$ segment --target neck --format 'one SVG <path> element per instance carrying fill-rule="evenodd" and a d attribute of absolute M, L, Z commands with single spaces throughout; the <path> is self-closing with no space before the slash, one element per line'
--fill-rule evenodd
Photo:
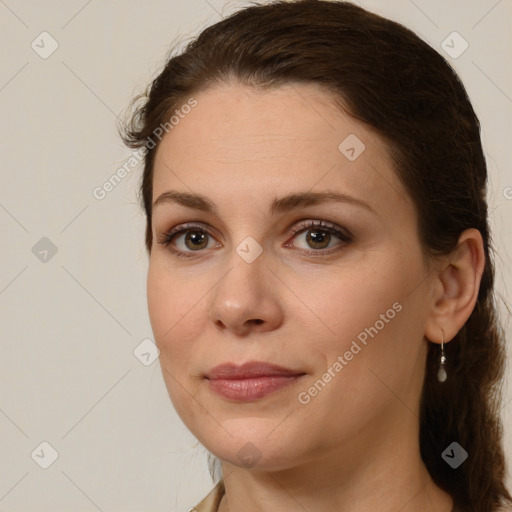
<path fill-rule="evenodd" d="M 349 447 L 345 446 L 335 453 L 323 454 L 294 467 L 276 471 L 241 468 L 228 462 L 222 463 L 226 493 L 219 507 L 219 512 L 261 512 L 269 510 L 279 510 L 283 512 L 302 510 L 353 512 L 366 512 L 373 509 L 382 512 L 430 512 L 434 510 L 441 512 L 451 512 L 453 505 L 452 497 L 434 484 L 420 456 L 418 443 L 404 442 L 402 438 L 386 443 L 361 443 L 352 441 Z"/>

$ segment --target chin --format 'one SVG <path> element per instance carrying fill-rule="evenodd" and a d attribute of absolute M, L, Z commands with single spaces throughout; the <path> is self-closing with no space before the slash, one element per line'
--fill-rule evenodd
<path fill-rule="evenodd" d="M 207 449 L 223 462 L 242 468 L 266 471 L 275 471 L 284 470 L 294 465 L 299 455 L 297 451 L 297 442 L 291 442 L 292 437 L 269 434 L 272 430 L 267 428 L 255 428 L 254 424 L 259 418 L 246 418 L 244 425 L 241 420 L 236 422 L 243 430 L 244 434 L 236 432 L 231 436 L 223 430 L 221 434 L 214 436 L 210 433 L 203 436 L 194 434 Z M 252 430 L 247 423 L 253 423 Z M 301 441 L 302 449 L 304 440 L 302 436 Z M 225 429 L 232 433 L 232 429 Z"/>

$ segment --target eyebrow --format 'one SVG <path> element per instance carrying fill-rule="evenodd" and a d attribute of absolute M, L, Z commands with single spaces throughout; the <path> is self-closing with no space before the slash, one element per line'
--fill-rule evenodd
<path fill-rule="evenodd" d="M 292 210 L 320 204 L 324 202 L 338 202 L 352 204 L 363 208 L 375 214 L 375 210 L 365 202 L 361 200 L 346 194 L 330 191 L 325 191 L 321 192 L 313 192 L 293 193 L 280 198 L 276 198 L 272 203 L 269 209 L 269 215 L 274 215 L 287 212 Z M 207 213 L 218 214 L 218 207 L 205 196 L 199 194 L 170 190 L 161 194 L 153 203 L 152 207 L 163 204 L 168 203 L 178 204 L 185 207 L 202 211 Z"/>

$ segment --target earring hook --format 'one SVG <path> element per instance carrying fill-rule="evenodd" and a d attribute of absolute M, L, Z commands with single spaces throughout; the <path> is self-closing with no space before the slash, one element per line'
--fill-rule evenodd
<path fill-rule="evenodd" d="M 444 351 L 444 332 L 441 328 L 442 334 L 441 351 L 440 366 L 437 374 L 437 378 L 439 382 L 445 382 L 447 378 L 447 373 L 445 368 L 446 360 L 445 354 Z"/>

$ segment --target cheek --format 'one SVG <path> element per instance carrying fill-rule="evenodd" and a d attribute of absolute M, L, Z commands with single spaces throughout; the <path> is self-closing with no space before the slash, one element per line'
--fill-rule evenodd
<path fill-rule="evenodd" d="M 397 274 L 391 272 L 390 265 L 384 265 L 376 263 L 357 268 L 333 268 L 329 275 L 316 280 L 316 290 L 311 290 L 311 285 L 307 288 L 303 288 L 296 294 L 306 298 L 305 302 L 310 308 L 322 326 L 324 334 L 321 338 L 328 342 L 337 339 L 350 340 L 380 319 L 380 315 L 391 309 L 394 303 L 403 299 L 405 286 L 397 278 L 390 279 L 386 276 Z M 394 311 L 391 311 L 389 316 L 393 316 Z"/>
<path fill-rule="evenodd" d="M 177 307 L 177 288 L 168 274 L 160 269 L 158 263 L 154 263 L 153 255 L 150 263 L 148 272 L 147 287 L 148 310 L 151 324 L 157 345 L 161 345 L 167 333 L 178 320 Z"/>
<path fill-rule="evenodd" d="M 185 270 L 169 265 L 164 254 L 151 255 L 148 272 L 147 283 L 147 294 L 149 314 L 155 336 L 163 340 L 173 336 L 174 332 L 191 326 L 195 321 L 190 319 L 196 316 L 201 304 L 201 299 L 204 294 L 201 282 L 202 278 L 192 271 Z"/>
<path fill-rule="evenodd" d="M 420 260 L 407 255 L 392 251 L 388 255 L 375 253 L 373 258 L 350 268 L 333 267 L 332 272 L 328 279 L 323 277 L 316 280 L 316 290 L 313 294 L 304 287 L 297 291 L 297 295 L 307 297 L 306 303 L 314 314 L 311 318 L 320 330 L 318 336 L 309 336 L 304 340 L 312 351 L 321 353 L 327 370 L 339 356 L 347 356 L 348 363 L 345 367 L 354 383 L 369 378 L 368 368 L 373 368 L 387 374 L 397 370 L 400 365 L 413 363 L 417 356 L 418 344 L 422 339 L 423 306 L 421 292 L 411 293 L 424 276 Z"/>
<path fill-rule="evenodd" d="M 198 287 L 193 287 L 190 279 L 176 278 L 176 272 L 167 268 L 159 262 L 150 260 L 147 283 L 147 295 L 149 315 L 156 345 L 160 351 L 160 366 L 168 394 L 175 409 L 187 425 L 193 419 L 193 410 L 190 406 L 190 395 L 196 393 L 188 373 L 189 365 L 193 360 L 195 342 L 199 337 L 202 329 L 201 316 L 205 314 L 201 309 L 200 299 L 203 294 L 199 294 Z"/>
<path fill-rule="evenodd" d="M 176 272 L 167 268 L 158 261 L 150 261 L 147 283 L 147 295 L 149 316 L 156 343 L 161 352 L 160 356 L 163 367 L 175 371 L 184 370 L 183 361 L 188 359 L 194 344 L 194 340 L 198 339 L 204 322 L 204 301 L 200 301 L 202 296 L 201 289 L 196 280 L 191 281 L 190 278 L 176 277 Z"/>

